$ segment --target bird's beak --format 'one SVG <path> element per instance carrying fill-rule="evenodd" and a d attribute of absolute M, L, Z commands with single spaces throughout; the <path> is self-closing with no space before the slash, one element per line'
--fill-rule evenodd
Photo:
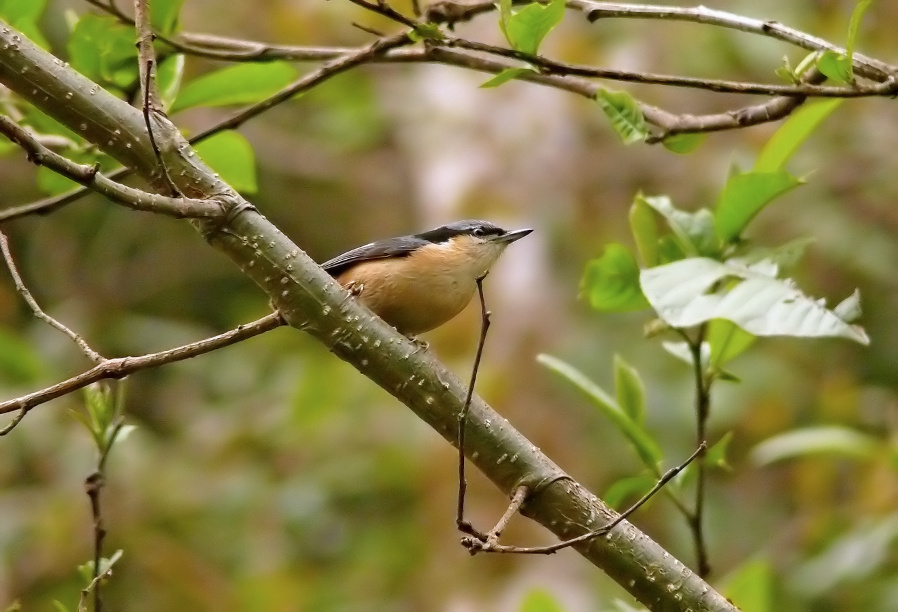
<path fill-rule="evenodd" d="M 526 228 L 528 229 L 523 229 L 506 232 L 506 233 L 492 238 L 496 242 L 505 243 L 509 244 L 522 238 L 531 233 L 534 229 Z"/>

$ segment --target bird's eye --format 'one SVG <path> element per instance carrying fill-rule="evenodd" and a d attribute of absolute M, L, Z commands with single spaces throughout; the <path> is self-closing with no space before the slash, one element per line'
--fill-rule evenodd
<path fill-rule="evenodd" d="M 478 236 L 483 236 L 485 233 L 485 229 L 482 227 L 478 227 L 473 230 L 473 235 Z"/>

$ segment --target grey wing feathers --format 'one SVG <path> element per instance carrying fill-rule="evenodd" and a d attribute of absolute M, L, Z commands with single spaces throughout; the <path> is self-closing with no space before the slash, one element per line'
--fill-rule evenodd
<path fill-rule="evenodd" d="M 428 241 L 414 236 L 405 236 L 376 242 L 361 246 L 351 250 L 321 264 L 322 268 L 332 276 L 337 276 L 358 263 L 374 260 L 407 256 L 422 246 L 430 243 Z"/>

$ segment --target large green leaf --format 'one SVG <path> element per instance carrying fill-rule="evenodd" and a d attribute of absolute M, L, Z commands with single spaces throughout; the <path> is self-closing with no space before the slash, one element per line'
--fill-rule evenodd
<path fill-rule="evenodd" d="M 756 559 L 743 564 L 728 577 L 723 591 L 729 599 L 737 605 L 744 612 L 774 612 L 774 586 L 775 586 L 773 569 L 767 560 Z"/>
<path fill-rule="evenodd" d="M 710 366 L 719 370 L 729 361 L 745 351 L 755 342 L 756 337 L 743 329 L 731 321 L 723 319 L 714 319 L 709 323 L 706 336 L 710 351 Z"/>
<path fill-rule="evenodd" d="M 617 404 L 615 400 L 579 370 L 559 359 L 549 355 L 543 354 L 537 356 L 537 361 L 571 383 L 587 397 L 613 425 L 617 427 L 631 443 L 645 465 L 651 469 L 653 473 L 657 474 L 659 464 L 663 457 L 660 447 L 650 435 L 638 422 L 634 420 Z"/>
<path fill-rule="evenodd" d="M 149 5 L 150 15 L 150 21 L 154 31 L 166 35 L 172 34 L 176 31 L 178 24 L 178 19 L 184 0 L 152 0 Z"/>
<path fill-rule="evenodd" d="M 773 172 L 782 170 L 797 150 L 817 128 L 823 120 L 842 104 L 843 99 L 835 99 L 820 100 L 806 103 L 793 112 L 789 117 L 766 143 L 758 157 L 754 167 L 754 172 Z"/>
<path fill-rule="evenodd" d="M 75 25 L 67 45 L 71 66 L 89 78 L 102 84 L 124 89 L 136 82 L 138 77 L 137 50 L 135 46 L 135 35 L 133 27 L 127 27 L 111 16 L 107 15 L 97 15 L 88 13 L 82 16 Z"/>
<path fill-rule="evenodd" d="M 595 98 L 600 107 L 609 119 L 614 129 L 625 145 L 645 141 L 649 133 L 648 125 L 642 112 L 636 100 L 626 91 L 613 91 L 602 88 L 597 91 Z"/>
<path fill-rule="evenodd" d="M 510 0 L 504 0 L 500 7 L 500 27 L 512 48 L 518 51 L 532 55 L 537 54 L 540 45 L 545 36 L 562 21 L 565 9 L 565 0 L 551 0 L 547 5 L 536 2 L 531 3 L 516 11 L 512 10 Z"/>
<path fill-rule="evenodd" d="M 870 343 L 867 335 L 860 326 L 848 324 L 819 301 L 812 299 L 798 290 L 791 281 L 775 279 L 775 267 L 763 262 L 749 266 L 736 262 L 723 263 L 705 258 L 692 258 L 641 271 L 640 278 L 643 293 L 661 318 L 673 327 L 682 328 L 694 326 L 717 318 L 730 320 L 752 334 L 759 336 L 842 337 L 864 344 Z"/>
<path fill-rule="evenodd" d="M 224 68 L 204 75 L 184 85 L 179 95 L 173 104 L 170 112 L 174 113 L 196 106 L 220 106 L 255 103 L 269 97 L 295 80 L 297 76 L 295 69 L 287 62 L 272 62 L 270 63 L 245 63 Z"/>
<path fill-rule="evenodd" d="M 45 49 L 50 47 L 39 26 L 39 21 L 46 7 L 46 0 L 0 0 L 0 17 L 9 25 L 20 32 L 37 45 Z"/>
<path fill-rule="evenodd" d="M 221 178 L 239 192 L 244 193 L 255 193 L 258 189 L 256 175 L 254 152 L 252 146 L 242 135 L 234 131 L 224 131 L 213 136 L 195 146 L 196 151 L 205 162 L 219 174 Z"/>
<path fill-rule="evenodd" d="M 801 184 L 800 180 L 783 170 L 771 172 L 751 172 L 734 175 L 730 177 L 719 198 L 715 211 L 715 228 L 720 239 L 728 243 L 736 241 L 750 221 L 773 200 Z"/>
<path fill-rule="evenodd" d="M 581 283 L 581 294 L 587 298 L 594 309 L 606 312 L 616 312 L 638 310 L 648 307 L 648 303 L 642 294 L 639 283 L 639 269 L 634 257 L 626 247 L 613 243 L 607 245 L 602 256 L 587 263 Z"/>

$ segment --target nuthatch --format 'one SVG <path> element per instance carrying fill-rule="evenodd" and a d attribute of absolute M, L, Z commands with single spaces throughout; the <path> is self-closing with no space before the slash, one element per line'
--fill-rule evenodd
<path fill-rule="evenodd" d="M 477 285 L 509 244 L 531 233 L 532 229 L 506 231 L 489 222 L 476 220 L 456 221 L 419 234 L 398 237 L 375 242 L 353 249 L 322 264 L 323 268 L 370 309 L 403 334 L 410 337 L 436 328 L 459 314 L 472 299 Z"/>

